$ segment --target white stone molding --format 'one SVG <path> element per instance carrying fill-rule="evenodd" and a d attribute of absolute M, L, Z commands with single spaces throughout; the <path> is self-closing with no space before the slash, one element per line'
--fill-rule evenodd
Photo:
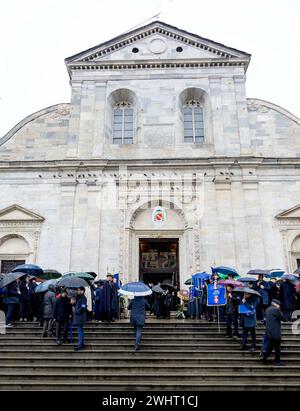
<path fill-rule="evenodd" d="M 28 262 L 36 262 L 38 254 L 38 250 L 41 227 L 44 218 L 38 214 L 19 205 L 15 204 L 0 211 L 0 243 L 2 243 L 8 239 L 13 238 L 20 238 L 25 240 L 29 247 Z M 17 259 L 21 257 L 18 255 L 10 255 L 10 258 L 4 255 L 7 259 Z M 2 255 L 1 259 L 5 259 Z"/>

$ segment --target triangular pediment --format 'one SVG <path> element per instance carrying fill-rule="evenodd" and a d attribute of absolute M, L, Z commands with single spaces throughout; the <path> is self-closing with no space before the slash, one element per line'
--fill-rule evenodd
<path fill-rule="evenodd" d="M 14 205 L 8 207 L 4 209 L 0 210 L 0 222 L 9 221 L 31 221 L 40 222 L 44 221 L 44 218 L 36 213 L 33 212 L 18 205 L 14 204 Z"/>
<path fill-rule="evenodd" d="M 157 60 L 164 60 L 168 61 L 175 60 L 222 60 L 235 59 L 250 60 L 249 54 L 213 41 L 188 32 L 162 22 L 157 21 L 123 34 L 113 39 L 66 59 L 66 65 L 81 63 L 91 64 L 106 61 L 122 62 Z"/>
<path fill-rule="evenodd" d="M 277 219 L 287 219 L 300 218 L 300 205 L 298 205 L 281 213 L 276 216 Z"/>

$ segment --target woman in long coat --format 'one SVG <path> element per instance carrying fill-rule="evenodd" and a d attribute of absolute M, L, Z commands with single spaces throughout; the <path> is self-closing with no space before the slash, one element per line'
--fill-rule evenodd
<path fill-rule="evenodd" d="M 128 307 L 129 310 L 131 310 L 130 324 L 135 328 L 135 350 L 139 352 L 142 338 L 142 331 L 145 324 L 146 314 L 146 308 L 150 308 L 147 300 L 143 297 L 135 297 L 131 302 Z"/>

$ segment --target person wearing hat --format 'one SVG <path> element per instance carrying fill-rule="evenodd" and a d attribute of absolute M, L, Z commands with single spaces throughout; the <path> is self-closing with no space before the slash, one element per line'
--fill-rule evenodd
<path fill-rule="evenodd" d="M 85 296 L 85 287 L 80 287 L 77 291 L 77 296 L 76 300 L 72 297 L 71 303 L 73 306 L 73 326 L 77 327 L 78 339 L 78 346 L 74 348 L 75 352 L 83 350 L 85 346 L 84 341 L 84 326 L 87 320 L 87 300 Z"/>
<path fill-rule="evenodd" d="M 275 349 L 275 365 L 278 366 L 284 365 L 281 362 L 281 322 L 285 320 L 281 309 L 280 301 L 276 299 L 273 299 L 270 307 L 266 311 L 266 331 L 267 343 L 265 352 L 263 354 L 263 363 L 266 364 L 269 356 Z"/>

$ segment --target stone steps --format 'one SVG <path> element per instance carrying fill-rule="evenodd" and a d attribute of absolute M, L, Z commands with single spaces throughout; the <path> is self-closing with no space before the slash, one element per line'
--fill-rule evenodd
<path fill-rule="evenodd" d="M 82 381 L 71 381 L 61 382 L 50 380 L 46 382 L 39 382 L 31 383 L 21 382 L 1 381 L 0 390 L 21 391 L 19 390 L 34 391 L 108 391 L 112 392 L 117 391 L 144 391 L 148 392 L 159 391 L 168 391 L 172 392 L 183 391 L 193 392 L 210 391 L 256 391 L 299 391 L 300 387 L 300 382 L 295 382 L 291 383 L 273 382 L 267 381 L 263 384 L 259 381 L 254 381 L 250 383 L 225 381 L 204 381 L 199 382 L 189 381 L 181 381 L 170 379 L 167 381 L 149 381 L 139 385 L 135 382 L 120 380 L 117 379 L 113 381 L 88 382 Z"/>
<path fill-rule="evenodd" d="M 226 327 L 222 325 L 220 334 L 217 324 L 200 321 L 170 321 L 149 322 L 143 333 L 142 351 L 134 352 L 134 333 L 129 324 L 124 322 L 108 324 L 96 323 L 89 323 L 86 328 L 86 349 L 79 353 L 74 353 L 72 344 L 57 346 L 53 338 L 41 338 L 41 329 L 37 323 L 21 323 L 8 330 L 6 335 L 0 335 L 0 390 L 128 390 L 164 390 L 168 391 L 181 390 L 195 391 L 221 389 L 225 391 L 240 390 L 286 390 L 300 390 L 300 336 L 293 336 L 290 323 L 283 326 L 283 340 L 282 357 L 286 364 L 286 367 L 263 366 L 259 359 L 259 345 L 255 354 L 239 351 L 239 342 L 225 337 Z M 263 327 L 259 325 L 257 335 L 260 344 L 264 331 Z"/>

